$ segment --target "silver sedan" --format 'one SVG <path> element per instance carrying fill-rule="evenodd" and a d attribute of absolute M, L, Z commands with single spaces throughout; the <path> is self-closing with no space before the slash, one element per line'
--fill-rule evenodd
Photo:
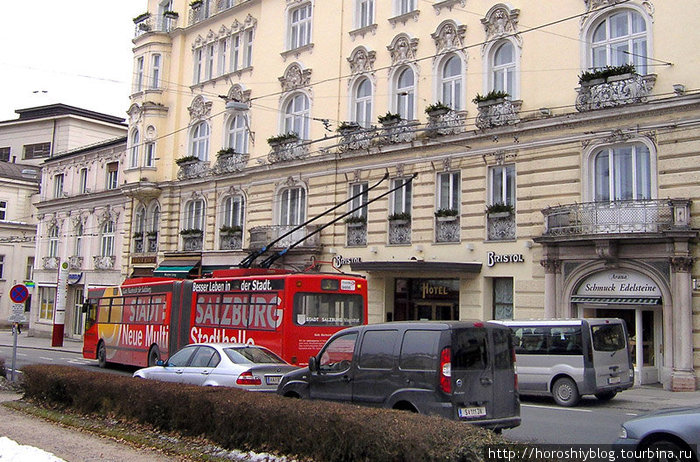
<path fill-rule="evenodd" d="M 698 445 L 700 445 L 700 407 L 689 407 L 657 411 L 629 420 L 622 425 L 620 436 L 614 445 L 619 450 L 624 450 L 629 456 L 624 460 L 632 460 L 648 462 L 663 461 L 670 461 L 698 462 Z"/>
<path fill-rule="evenodd" d="M 256 391 L 275 392 L 282 376 L 287 372 L 298 368 L 289 364 L 271 351 L 263 347 L 253 345 L 224 343 L 197 343 L 185 346 L 169 358 L 167 362 L 159 361 L 158 365 L 137 370 L 132 376 L 139 378 L 206 386 L 226 386 Z"/>

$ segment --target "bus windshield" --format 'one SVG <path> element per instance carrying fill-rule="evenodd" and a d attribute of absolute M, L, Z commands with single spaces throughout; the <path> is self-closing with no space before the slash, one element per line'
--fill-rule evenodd
<path fill-rule="evenodd" d="M 626 348 L 626 342 L 622 324 L 607 324 L 603 325 L 592 325 L 591 328 L 593 348 L 597 351 L 612 352 L 621 350 Z"/>

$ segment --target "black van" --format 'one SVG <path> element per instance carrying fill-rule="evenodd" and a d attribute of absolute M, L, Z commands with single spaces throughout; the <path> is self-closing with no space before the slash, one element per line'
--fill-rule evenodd
<path fill-rule="evenodd" d="M 479 321 L 419 322 L 406 321 L 375 324 L 348 328 L 333 335 L 316 356 L 309 359 L 310 366 L 285 374 L 276 393 L 289 397 L 331 400 L 431 414 L 462 421 L 497 430 L 515 427 L 520 424 L 520 407 L 514 363 L 515 357 L 511 329 L 499 324 Z"/>

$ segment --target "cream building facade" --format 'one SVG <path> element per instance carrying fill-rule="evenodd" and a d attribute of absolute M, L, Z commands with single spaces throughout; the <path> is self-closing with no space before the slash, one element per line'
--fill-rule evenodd
<path fill-rule="evenodd" d="M 349 271 L 366 275 L 370 291 L 369 322 L 409 319 L 488 319 L 546 317 L 611 316 L 624 318 L 632 338 L 638 383 L 660 382 L 672 390 L 695 390 L 700 366 L 700 302 L 697 279 L 698 195 L 700 104 L 698 66 L 688 46 L 699 33 L 691 21 L 699 7 L 692 2 L 570 0 L 557 2 L 557 9 L 530 2 L 367 0 L 150 1 L 144 14 L 135 19 L 134 78 L 123 189 L 132 200 L 124 214 L 129 230 L 122 263 L 123 274 L 190 277 L 239 264 L 248 254 L 280 239 L 254 263 L 326 271 Z M 316 221 L 305 222 L 338 204 L 342 205 Z"/>

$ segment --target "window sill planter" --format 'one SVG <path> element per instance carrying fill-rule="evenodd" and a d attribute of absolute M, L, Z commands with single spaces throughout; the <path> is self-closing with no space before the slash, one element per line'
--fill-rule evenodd
<path fill-rule="evenodd" d="M 436 218 L 438 222 L 453 222 L 457 220 L 457 216 L 437 216 Z"/>
<path fill-rule="evenodd" d="M 410 222 L 410 220 L 406 219 L 390 219 L 389 222 L 391 225 L 396 226 L 405 226 L 409 224 Z"/>
<path fill-rule="evenodd" d="M 493 219 L 502 218 L 507 218 L 513 215 L 513 212 L 493 212 L 491 213 L 487 213 L 488 218 L 495 218 Z"/>

